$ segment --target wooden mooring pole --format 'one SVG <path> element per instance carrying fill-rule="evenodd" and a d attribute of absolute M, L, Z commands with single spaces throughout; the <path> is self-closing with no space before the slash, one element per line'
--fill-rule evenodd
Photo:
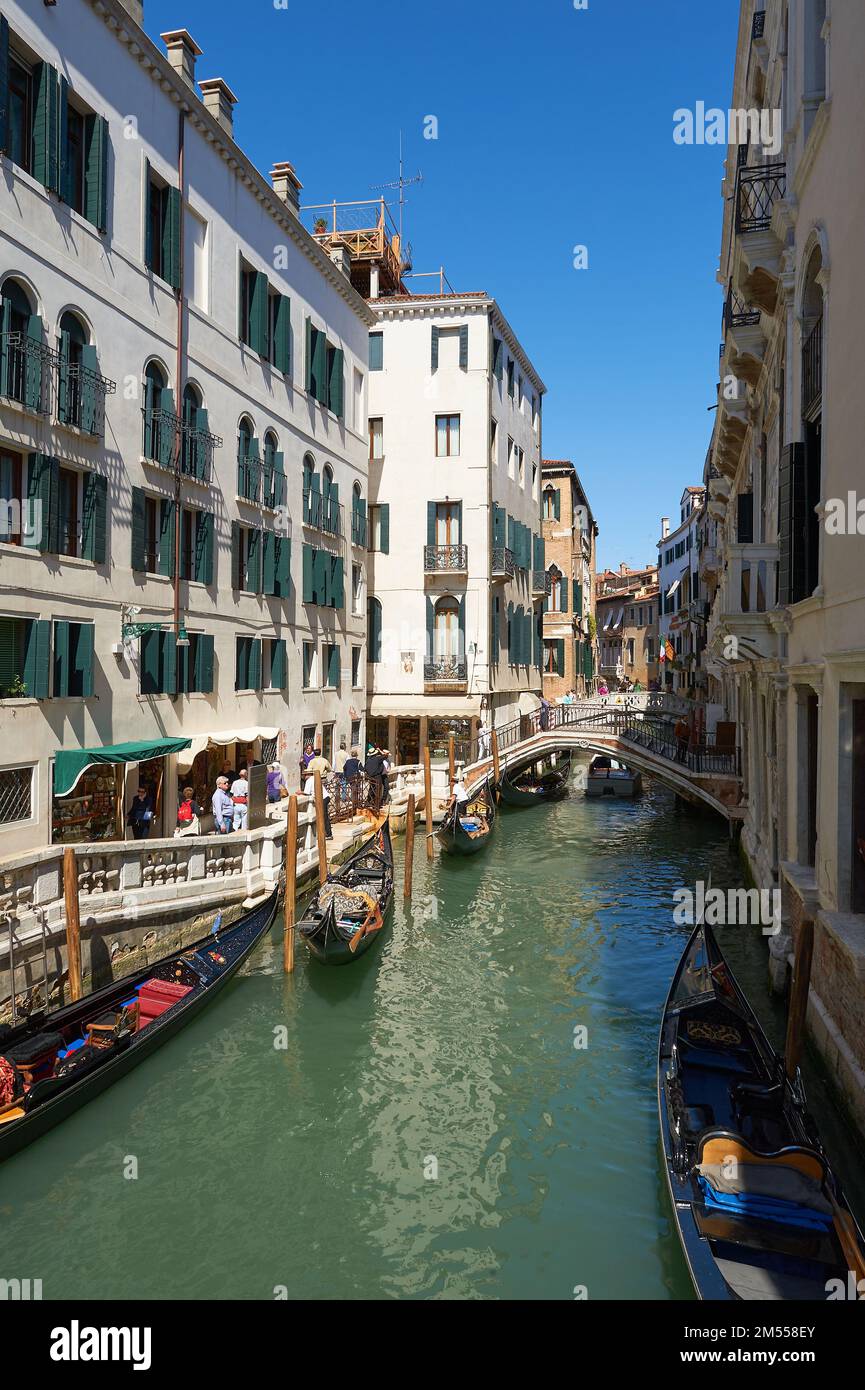
<path fill-rule="evenodd" d="M 406 901 L 410 900 L 412 895 L 413 861 L 415 830 L 415 793 L 409 793 L 407 807 L 404 876 L 404 897 Z"/>
<path fill-rule="evenodd" d="M 455 776 L 455 736 L 450 733 L 448 743 L 449 795 L 453 795 Z"/>
<path fill-rule="evenodd" d="M 79 1000 L 82 994 L 81 976 L 80 920 L 77 863 L 74 848 L 70 845 L 65 848 L 63 859 L 63 872 L 68 972 L 70 998 L 72 1002 Z"/>
<path fill-rule="evenodd" d="M 323 786 L 320 772 L 316 771 L 314 775 L 314 789 L 316 820 L 316 838 L 319 866 L 319 876 L 320 884 L 324 884 L 328 875 Z"/>
<path fill-rule="evenodd" d="M 497 732 L 492 729 L 491 736 L 491 743 L 493 763 L 494 779 L 497 787 L 500 781 L 500 764 L 498 740 Z"/>
<path fill-rule="evenodd" d="M 787 1075 L 790 1080 L 794 1079 L 802 1052 L 813 955 L 814 933 L 814 921 L 807 918 L 801 922 L 796 939 L 793 975 L 791 983 L 785 1051 L 785 1062 Z"/>
<path fill-rule="evenodd" d="M 285 851 L 284 951 L 284 971 L 288 974 L 294 971 L 295 925 L 297 869 L 298 828 L 298 801 L 297 794 L 292 794 L 288 803 Z"/>
<path fill-rule="evenodd" d="M 434 856 L 434 850 L 432 841 L 433 829 L 432 784 L 429 743 L 424 745 L 423 755 L 424 769 L 425 799 L 426 848 L 427 859 L 432 860 Z"/>

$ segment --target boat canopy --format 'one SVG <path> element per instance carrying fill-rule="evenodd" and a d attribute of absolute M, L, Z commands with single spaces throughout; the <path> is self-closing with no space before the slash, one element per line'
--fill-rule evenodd
<path fill-rule="evenodd" d="M 79 778 L 88 767 L 99 764 L 113 764 L 133 762 L 142 762 L 189 748 L 191 740 L 187 738 L 160 738 L 129 742 L 87 749 L 60 750 L 55 754 L 54 777 L 54 796 L 66 795 L 73 790 Z"/>

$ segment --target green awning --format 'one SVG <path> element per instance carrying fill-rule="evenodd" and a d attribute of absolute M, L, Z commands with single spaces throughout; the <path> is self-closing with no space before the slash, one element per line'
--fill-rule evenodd
<path fill-rule="evenodd" d="M 55 756 L 54 781 L 54 796 L 65 795 L 72 791 L 82 773 L 90 766 L 98 764 L 113 764 L 144 761 L 184 750 L 190 746 L 191 738 L 164 738 L 139 742 L 130 742 L 90 749 L 58 750 Z"/>

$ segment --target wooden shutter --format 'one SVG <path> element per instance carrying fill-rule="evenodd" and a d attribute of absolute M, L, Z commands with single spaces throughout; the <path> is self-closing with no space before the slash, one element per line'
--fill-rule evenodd
<path fill-rule="evenodd" d="M 491 658 L 493 663 L 498 662 L 499 657 L 500 635 L 500 597 L 496 595 L 492 598 L 491 613 Z"/>
<path fill-rule="evenodd" d="M 103 117 L 93 114 L 85 117 L 84 124 L 85 189 L 84 198 L 84 216 L 103 234 L 107 229 L 108 214 L 107 201 L 107 176 L 109 141 L 108 121 Z"/>
<path fill-rule="evenodd" d="M 504 508 L 494 503 L 493 506 L 493 543 L 494 547 L 506 547 L 506 513 Z"/>
<path fill-rule="evenodd" d="M 146 572 L 146 495 L 142 488 L 133 487 L 131 502 L 131 567 L 133 571 Z"/>
<path fill-rule="evenodd" d="M 275 563 L 276 535 L 269 530 L 263 533 L 262 548 L 263 559 L 262 568 L 262 592 L 266 595 L 274 595 L 276 591 L 276 582 Z"/>
<path fill-rule="evenodd" d="M 806 458 L 804 442 L 787 445 L 782 451 L 779 470 L 779 603 L 783 605 L 794 603 L 807 596 L 807 536 L 808 524 L 807 509 Z"/>
<path fill-rule="evenodd" d="M 38 549 L 42 553 L 56 554 L 59 549 L 59 462 L 43 453 L 31 453 L 29 457 L 28 484 L 28 502 L 39 506 L 40 516 L 34 519 L 34 530 L 27 540 L 28 546 Z"/>
<path fill-rule="evenodd" d="M 274 364 L 277 370 L 285 375 L 289 375 L 291 371 L 291 332 L 290 299 L 282 295 L 276 295 L 274 310 Z"/>
<path fill-rule="evenodd" d="M 557 673 L 562 677 L 565 673 L 565 643 L 564 639 L 556 639 L 556 665 Z"/>
<path fill-rule="evenodd" d="M 176 505 L 174 500 L 162 498 L 160 505 L 160 527 L 158 563 L 158 570 L 159 574 L 173 578 L 175 573 L 175 558 L 176 543 L 175 539 L 176 525 Z"/>
<path fill-rule="evenodd" d="M 305 388 L 308 394 L 313 395 L 313 369 L 314 331 L 311 319 L 307 317 L 305 321 Z"/>
<path fill-rule="evenodd" d="M 262 576 L 261 568 L 262 532 L 254 527 L 247 530 L 247 551 L 245 581 L 243 587 L 248 591 L 254 593 L 260 593 Z"/>
<path fill-rule="evenodd" d="M 181 201 L 179 189 L 171 186 L 166 189 L 165 214 L 163 224 L 163 279 L 177 291 L 181 288 L 180 274 L 181 258 L 180 238 L 181 230 Z"/>
<path fill-rule="evenodd" d="M 197 582 L 210 586 L 213 582 L 213 570 L 214 548 L 215 520 L 214 515 L 206 512 L 198 512 L 196 516 L 195 535 L 195 553 L 194 574 Z"/>
<path fill-rule="evenodd" d="M 208 694 L 213 692 L 214 658 L 214 637 L 210 634 L 198 634 L 196 642 L 195 661 L 193 674 L 192 687 L 197 692 Z"/>
<path fill-rule="evenodd" d="M 287 651 L 286 642 L 282 639 L 277 639 L 272 642 L 271 649 L 271 671 L 270 686 L 275 689 L 284 689 L 287 683 Z"/>
<path fill-rule="evenodd" d="M 328 655 L 328 665 L 327 682 L 329 686 L 338 689 L 341 681 L 341 669 L 340 652 L 337 645 L 331 644 Z"/>
<path fill-rule="evenodd" d="M 469 333 L 468 324 L 461 324 L 459 330 L 459 368 L 466 371 L 468 367 L 468 335 Z"/>
<path fill-rule="evenodd" d="M 435 643 L 434 639 L 435 621 L 435 611 L 434 604 L 431 598 L 427 595 L 426 600 L 426 654 L 429 661 L 434 660 L 435 654 Z"/>
<path fill-rule="evenodd" d="M 107 478 L 94 473 L 88 473 L 84 475 L 83 494 L 82 547 L 83 557 L 92 561 L 96 564 L 104 564 L 106 557 L 107 509 Z"/>
<path fill-rule="evenodd" d="M 380 543 L 379 548 L 381 553 L 389 554 L 389 504 L 385 503 L 379 505 L 380 528 Z"/>
<path fill-rule="evenodd" d="M 315 603 L 320 606 L 332 606 L 332 580 L 331 557 L 327 552 L 320 550 L 315 552 L 314 567 L 314 582 Z"/>
<path fill-rule="evenodd" d="M 69 695 L 70 655 L 70 624 L 66 621 L 55 621 L 54 626 L 53 665 L 53 694 L 55 698 L 62 698 Z"/>
<path fill-rule="evenodd" d="M 754 513 L 753 504 L 753 492 L 737 494 L 737 544 L 752 544 L 754 539 L 753 518 Z"/>
<path fill-rule="evenodd" d="M 241 545 L 241 529 L 239 521 L 233 520 L 231 524 L 231 586 L 233 590 L 238 591 L 242 588 L 242 582 L 240 557 Z"/>
<path fill-rule="evenodd" d="M 342 349 L 335 348 L 333 354 L 330 372 L 329 389 L 329 408 L 338 418 L 342 419 L 344 415 L 344 353 Z"/>
<path fill-rule="evenodd" d="M 432 325 L 431 332 L 431 368 L 432 372 L 438 371 L 439 359 L 439 329 L 437 325 Z"/>
<path fill-rule="evenodd" d="M 81 693 L 84 698 L 90 698 L 93 694 L 94 670 L 94 624 L 89 622 L 76 625 L 77 639 L 74 644 L 73 662 L 72 669 L 81 686 Z"/>
<path fill-rule="evenodd" d="M 380 601 L 373 599 L 368 599 L 368 660 L 373 663 L 381 662 L 381 643 L 382 613 Z"/>
<path fill-rule="evenodd" d="M 427 501 L 427 545 L 434 545 L 436 542 L 437 503 L 433 501 Z"/>
<path fill-rule="evenodd" d="M 314 582 L 313 577 L 315 552 L 310 545 L 304 544 L 302 548 L 302 565 L 303 569 L 302 586 L 302 599 L 304 603 L 315 603 L 314 592 Z"/>
<path fill-rule="evenodd" d="M 157 631 L 150 631 L 142 634 L 140 640 L 140 694 L 152 694 L 159 693 L 160 677 L 161 632 Z"/>
<path fill-rule="evenodd" d="M 59 131 L 59 84 L 57 71 L 47 61 L 35 65 L 33 73 L 33 85 L 34 103 L 32 141 L 33 159 L 33 176 L 47 188 L 57 192 L 59 188 L 59 168 L 58 153 Z"/>
<path fill-rule="evenodd" d="M 575 578 L 572 582 L 572 594 L 573 612 L 578 617 L 582 616 L 582 586 Z"/>
<path fill-rule="evenodd" d="M 248 689 L 260 691 L 262 687 L 262 644 L 260 639 L 253 639 L 249 645 L 249 660 Z"/>
<path fill-rule="evenodd" d="M 41 356 L 38 352 L 28 353 L 25 358 L 24 403 L 27 407 L 37 412 L 41 411 L 43 403 L 43 365 Z M 30 315 L 27 325 L 26 336 L 29 342 L 43 346 L 43 321 L 38 315 Z"/>
<path fill-rule="evenodd" d="M 263 272 L 253 271 L 248 273 L 250 282 L 249 305 L 249 332 L 251 348 L 264 358 L 268 357 L 268 284 L 267 277 Z"/>
<path fill-rule="evenodd" d="M 310 355 L 309 380 L 309 390 L 313 397 L 321 403 L 326 405 L 327 399 L 327 342 L 325 333 L 317 329 L 309 322 L 309 351 Z"/>
<path fill-rule="evenodd" d="M 275 540 L 274 573 L 274 594 L 287 599 L 290 595 L 291 580 L 290 575 L 291 547 L 291 537 L 276 535 Z"/>
<path fill-rule="evenodd" d="M 460 658 L 464 657 L 466 649 L 466 601 L 464 595 L 459 598 L 458 607 L 459 645 L 458 650 L 458 654 Z"/>
<path fill-rule="evenodd" d="M 554 492 L 554 515 L 556 520 L 561 520 L 561 491 L 557 488 Z"/>
<path fill-rule="evenodd" d="M 335 609 L 340 610 L 344 607 L 344 559 L 340 556 L 333 561 L 331 588 L 331 604 Z"/>
<path fill-rule="evenodd" d="M 0 150 L 7 152 L 9 139 L 9 30 L 7 18 L 0 13 Z"/>
<path fill-rule="evenodd" d="M 93 345 L 86 344 L 81 347 L 80 363 L 82 370 L 79 378 L 80 400 L 80 427 L 84 433 L 96 436 L 99 431 L 97 425 L 98 404 L 96 376 L 98 376 L 98 363 L 96 350 Z"/>
<path fill-rule="evenodd" d="M 72 193 L 71 166 L 69 160 L 68 117 L 69 113 L 68 98 L 69 83 L 66 77 L 61 73 L 58 78 L 58 135 L 57 139 L 58 177 L 58 191 L 60 199 L 68 204 L 72 201 Z"/>
<path fill-rule="evenodd" d="M 463 504 L 461 499 L 456 503 L 457 509 L 458 544 L 462 544 L 463 540 Z"/>
<path fill-rule="evenodd" d="M 28 694 L 31 698 L 48 699 L 50 694 L 50 666 L 51 622 L 46 620 L 31 620 L 26 626 L 25 631 L 23 679 Z"/>
<path fill-rule="evenodd" d="M 159 436 L 158 449 L 159 456 L 157 460 L 161 466 L 171 469 L 174 465 L 177 440 L 173 419 L 175 411 L 174 392 L 169 388 L 164 388 L 161 393 L 160 400 L 160 409 L 162 416 L 159 421 L 158 432 Z"/>
<path fill-rule="evenodd" d="M 566 576 L 562 575 L 560 585 L 561 604 L 560 611 L 564 614 L 568 612 L 568 595 L 567 580 Z"/>

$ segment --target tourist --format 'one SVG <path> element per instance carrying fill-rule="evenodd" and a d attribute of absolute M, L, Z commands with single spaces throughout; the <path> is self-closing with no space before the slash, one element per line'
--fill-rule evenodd
<path fill-rule="evenodd" d="M 359 777 L 363 769 L 359 759 L 359 750 L 356 748 L 352 748 L 349 757 L 347 758 L 343 768 L 343 775 L 346 781 L 350 782 Z"/>
<path fill-rule="evenodd" d="M 387 780 L 385 776 L 386 762 L 383 751 L 375 746 L 371 746 L 371 750 L 365 764 L 365 771 L 369 781 L 369 804 L 377 811 L 387 799 Z"/>
<path fill-rule="evenodd" d="M 201 806 L 194 800 L 194 789 L 186 786 L 183 790 L 183 797 L 178 808 L 175 836 L 200 834 L 200 819 L 203 813 Z"/>
<path fill-rule="evenodd" d="M 267 788 L 267 799 L 270 804 L 276 803 L 288 795 L 288 792 L 283 772 L 279 764 L 275 762 L 270 765 L 266 778 Z"/>
<path fill-rule="evenodd" d="M 127 814 L 127 823 L 132 829 L 133 838 L 137 840 L 149 838 L 153 815 L 152 803 L 147 787 L 140 785 Z"/>
<path fill-rule="evenodd" d="M 541 696 L 540 705 L 539 727 L 542 732 L 548 731 L 550 726 L 550 715 L 551 705 L 549 700 Z"/>
<path fill-rule="evenodd" d="M 677 745 L 677 761 L 682 763 L 686 762 L 689 734 L 689 730 L 687 722 L 682 715 L 676 722 L 674 728 L 674 734 Z"/>
<path fill-rule="evenodd" d="M 334 771 L 342 775 L 344 772 L 344 768 L 348 757 L 346 739 L 344 735 L 340 741 L 339 749 L 334 758 Z"/>
<path fill-rule="evenodd" d="M 237 774 L 236 771 L 235 766 L 230 760 L 224 760 L 222 767 L 221 776 L 227 779 L 229 784 L 235 780 Z"/>
<path fill-rule="evenodd" d="M 315 748 L 313 757 L 308 761 L 306 771 L 313 774 L 317 771 L 323 777 L 331 772 L 331 764 L 323 755 L 319 744 Z"/>
<path fill-rule="evenodd" d="M 229 777 L 222 775 L 216 780 L 216 788 L 211 799 L 211 808 L 214 819 L 215 830 L 219 833 L 224 834 L 231 831 L 233 820 L 233 803 L 229 790 Z"/>
<path fill-rule="evenodd" d="M 478 729 L 479 751 L 479 759 L 483 760 L 490 756 L 491 748 L 491 730 L 485 719 L 482 719 Z"/>
<path fill-rule="evenodd" d="M 307 768 L 314 755 L 314 747 L 312 741 L 307 741 L 304 746 L 304 750 L 302 758 L 302 766 L 305 770 Z"/>
<path fill-rule="evenodd" d="M 326 840 L 332 840 L 333 836 L 329 810 L 330 793 L 325 782 L 322 782 L 322 793 Z M 315 778 L 314 773 L 310 771 L 304 784 L 303 793 L 312 800 L 315 796 Z"/>
<path fill-rule="evenodd" d="M 245 767 L 241 767 L 238 772 L 238 776 L 232 785 L 230 790 L 233 806 L 232 827 L 234 831 L 246 830 L 248 825 L 248 804 L 249 786 L 247 778 L 247 771 Z"/>
<path fill-rule="evenodd" d="M 609 693 L 606 683 L 602 681 L 598 687 L 598 692 L 599 696 L 603 697 L 607 697 Z"/>

